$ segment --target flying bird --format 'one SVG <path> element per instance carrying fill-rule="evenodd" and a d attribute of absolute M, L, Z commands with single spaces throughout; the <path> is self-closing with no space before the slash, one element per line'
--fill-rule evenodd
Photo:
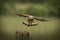
<path fill-rule="evenodd" d="M 38 24 L 33 20 L 35 19 L 36 20 L 43 21 L 41 22 L 45 21 L 49 21 L 51 20 L 42 19 L 38 17 L 32 15 L 24 14 L 15 14 L 22 17 L 28 18 L 27 21 L 25 21 L 22 23 L 28 26 L 28 27 L 31 26 L 36 26 Z"/>

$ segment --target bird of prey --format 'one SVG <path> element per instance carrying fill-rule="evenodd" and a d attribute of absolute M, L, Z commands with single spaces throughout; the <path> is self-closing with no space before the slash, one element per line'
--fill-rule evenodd
<path fill-rule="evenodd" d="M 28 27 L 31 26 L 36 26 L 38 24 L 33 20 L 36 19 L 34 20 L 44 21 L 48 21 L 50 20 L 42 19 L 41 19 L 38 17 L 26 14 L 15 14 L 22 17 L 28 18 L 27 21 L 25 21 L 22 23 L 28 26 Z"/>

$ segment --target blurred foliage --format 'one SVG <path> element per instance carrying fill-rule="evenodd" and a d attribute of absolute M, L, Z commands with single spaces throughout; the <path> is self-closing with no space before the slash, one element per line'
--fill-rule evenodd
<path fill-rule="evenodd" d="M 44 16 L 45 17 L 45 16 L 50 16 L 51 17 L 51 16 L 60 17 L 60 4 L 59 3 L 60 3 L 59 1 L 60 1 L 60 0 L 6 0 L 6 1 L 4 0 L 3 1 L 0 1 L 0 3 L 1 5 L 0 5 L 0 14 L 7 14 L 7 13 L 12 13 L 12 10 L 13 12 L 22 13 L 23 12 L 24 13 L 24 12 L 29 14 L 36 15 L 36 16 Z M 27 7 L 25 11 L 21 9 L 20 10 L 15 10 L 14 3 L 19 1 L 20 3 L 26 3 L 26 2 L 30 2 L 30 3 L 32 2 L 33 3 L 43 4 L 44 3 L 44 4 L 47 3 L 48 4 L 48 7 L 51 6 L 54 8 L 54 10 L 56 9 L 56 11 L 54 11 L 47 8 L 48 9 L 48 11 L 45 10 L 45 9 L 39 9 L 39 8 L 35 8 L 35 7 L 28 7 L 28 8 Z M 9 3 L 9 8 L 8 7 L 6 8 L 4 7 L 4 3 L 8 2 Z M 58 11 L 56 12 L 56 11 Z"/>
<path fill-rule="evenodd" d="M 29 14 L 37 16 L 42 16 L 43 17 L 47 15 L 43 9 L 41 10 L 37 8 L 32 7 L 28 7 L 26 10 L 26 13 Z"/>
<path fill-rule="evenodd" d="M 19 2 L 24 2 L 22 3 L 26 2 L 25 3 L 27 2 L 34 3 L 43 3 L 47 0 L 19 0 Z"/>

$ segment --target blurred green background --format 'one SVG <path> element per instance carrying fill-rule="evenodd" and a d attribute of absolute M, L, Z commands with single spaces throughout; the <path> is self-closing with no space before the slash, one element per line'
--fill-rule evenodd
<path fill-rule="evenodd" d="M 30 37 L 32 38 L 32 40 L 60 40 L 60 0 L 1 0 L 0 3 L 0 20 L 1 18 L 0 23 L 0 40 L 17 40 L 15 36 L 15 34 L 16 30 L 27 31 L 30 33 Z M 41 18 L 51 19 L 52 21 L 45 22 L 37 21 L 35 21 L 39 24 L 37 26 L 33 26 L 31 27 L 32 26 L 28 27 L 22 24 L 22 21 L 27 20 L 25 18 L 16 16 L 15 14 L 23 14 L 21 13 L 29 14 L 40 17 Z M 31 39 L 30 39 L 30 40 L 31 40 Z"/>

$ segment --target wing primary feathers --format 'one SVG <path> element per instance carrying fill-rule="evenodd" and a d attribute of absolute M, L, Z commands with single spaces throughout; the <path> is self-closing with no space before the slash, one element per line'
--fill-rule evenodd
<path fill-rule="evenodd" d="M 16 14 L 16 15 L 24 17 L 28 17 L 30 15 L 22 14 Z"/>
<path fill-rule="evenodd" d="M 42 19 L 38 19 L 41 21 L 48 21 L 50 20 Z"/>
<path fill-rule="evenodd" d="M 35 17 L 36 20 L 43 21 L 51 21 L 46 19 L 41 19 L 37 17 Z"/>

